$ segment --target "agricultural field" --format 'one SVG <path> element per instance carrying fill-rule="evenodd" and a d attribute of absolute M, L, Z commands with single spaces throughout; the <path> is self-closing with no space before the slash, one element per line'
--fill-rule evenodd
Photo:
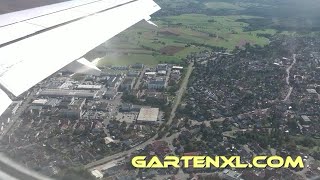
<path fill-rule="evenodd" d="M 151 65 L 163 62 L 169 62 L 178 63 L 189 54 L 202 51 L 208 49 L 208 46 L 214 46 L 226 48 L 230 50 L 234 49 L 237 46 L 241 47 L 247 43 L 256 44 L 263 46 L 269 43 L 268 39 L 264 37 L 259 37 L 257 34 L 261 33 L 266 34 L 273 34 L 277 32 L 270 29 L 257 31 L 245 32 L 243 28 L 247 26 L 247 24 L 242 22 L 237 22 L 238 19 L 248 19 L 253 17 L 247 16 L 210 16 L 199 14 L 184 14 L 184 15 L 155 18 L 155 23 L 160 27 L 155 27 L 144 22 L 139 23 L 114 38 L 101 46 L 105 49 L 107 56 L 100 61 L 99 65 L 121 64 L 122 65 L 126 64 L 143 63 Z"/>
<path fill-rule="evenodd" d="M 217 10 L 218 9 L 228 9 L 238 10 L 242 10 L 246 9 L 244 8 L 239 5 L 235 3 L 221 2 L 207 2 L 209 3 L 205 3 L 206 7 L 210 8 L 211 9 Z"/>
<path fill-rule="evenodd" d="M 289 21 L 293 19 L 286 20 L 281 18 L 281 12 L 277 11 L 272 2 L 265 0 L 260 1 L 256 0 L 213 0 L 209 1 L 201 0 L 159 0 L 157 1 L 162 7 L 161 13 L 155 15 L 152 19 L 159 27 L 155 27 L 145 22 L 141 22 L 115 37 L 100 47 L 100 57 L 106 56 L 100 61 L 100 65 L 146 63 L 144 64 L 153 65 L 163 62 L 169 62 L 178 63 L 192 53 L 196 53 L 205 50 L 209 50 L 216 47 L 224 48 L 231 51 L 236 47 L 241 47 L 248 43 L 263 46 L 269 43 L 269 38 L 278 33 L 287 34 L 291 34 L 295 32 L 288 27 L 277 26 L 277 21 Z M 275 13 L 276 18 L 270 18 Z M 258 10 L 263 12 L 257 14 Z"/>
<path fill-rule="evenodd" d="M 205 6 L 210 9 L 217 10 L 231 10 L 238 11 L 245 10 L 248 8 L 271 7 L 271 6 L 266 4 L 260 3 L 248 2 L 234 1 L 229 2 L 213 1 L 214 2 L 209 2 L 205 3 Z"/>

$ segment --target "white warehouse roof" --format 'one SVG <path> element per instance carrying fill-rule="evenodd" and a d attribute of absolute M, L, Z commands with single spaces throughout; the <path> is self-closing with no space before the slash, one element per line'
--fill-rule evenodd
<path fill-rule="evenodd" d="M 156 122 L 158 120 L 159 108 L 141 108 L 139 115 L 137 119 L 137 121 L 154 122 Z"/>
<path fill-rule="evenodd" d="M 98 90 L 102 88 L 102 85 L 79 85 L 78 84 L 77 89 L 94 89 Z"/>
<path fill-rule="evenodd" d="M 38 99 L 36 100 L 35 100 L 31 103 L 34 104 L 38 104 L 43 105 L 47 103 L 49 101 L 46 99 Z"/>
<path fill-rule="evenodd" d="M 146 72 L 145 75 L 156 75 L 156 72 Z"/>
<path fill-rule="evenodd" d="M 179 69 L 180 70 L 184 68 L 181 66 L 174 66 L 171 68 L 175 69 Z"/>

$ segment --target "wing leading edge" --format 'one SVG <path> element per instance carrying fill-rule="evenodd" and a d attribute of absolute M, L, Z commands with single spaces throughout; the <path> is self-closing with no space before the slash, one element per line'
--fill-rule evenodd
<path fill-rule="evenodd" d="M 52 5 L 3 15 L 0 16 L 0 45 L 0 68 L 0 84 L 14 95 L 18 96 L 39 82 L 75 60 L 79 59 L 88 52 L 127 28 L 144 19 L 149 19 L 150 15 L 159 10 L 161 8 L 152 0 L 117 0 L 78 0 L 67 2 L 65 7 L 62 2 L 57 5 Z M 23 16 L 20 14 L 29 14 L 34 14 L 31 16 Z M 8 18 L 10 14 L 17 16 L 14 18 Z M 18 29 L 9 30 L 13 27 L 21 27 Z M 5 22 L 3 17 L 7 17 Z M 49 7 L 52 6 L 54 10 Z"/>

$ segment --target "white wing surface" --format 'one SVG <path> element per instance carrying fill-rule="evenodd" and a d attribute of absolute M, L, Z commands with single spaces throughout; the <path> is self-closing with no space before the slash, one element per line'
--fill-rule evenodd
<path fill-rule="evenodd" d="M 142 20 L 151 18 L 149 16 L 161 8 L 152 0 L 75 0 L 66 2 L 0 15 L 0 84 L 6 91 L 10 91 L 13 95 L 18 96 L 42 80 L 74 61 L 80 59 L 88 52 L 129 27 Z M 5 94 L 1 90 L 1 107 L 6 105 L 3 100 Z M 0 115 L 3 111 L 0 108 Z"/>
<path fill-rule="evenodd" d="M 0 106 L 0 116 L 1 114 L 2 113 L 3 113 L 11 103 L 12 102 L 11 100 L 7 95 L 7 94 L 0 89 L 0 103 L 1 101 Z"/>

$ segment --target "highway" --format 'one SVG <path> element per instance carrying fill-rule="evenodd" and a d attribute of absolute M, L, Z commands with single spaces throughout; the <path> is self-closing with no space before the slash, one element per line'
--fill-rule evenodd
<path fill-rule="evenodd" d="M 86 169 L 89 169 L 99 165 L 101 165 L 111 161 L 117 159 L 127 156 L 128 156 L 134 152 L 138 149 L 143 148 L 149 144 L 150 144 L 156 139 L 157 135 L 156 135 L 145 142 L 130 149 L 104 158 L 90 163 L 86 165 L 85 166 Z M 194 63 L 190 63 L 188 67 L 187 72 L 183 80 L 176 96 L 174 104 L 168 121 L 166 124 L 170 126 L 172 123 L 175 116 L 175 113 L 178 107 L 181 102 L 183 95 L 187 87 L 190 76 L 193 70 L 193 67 Z M 164 137 L 160 140 L 165 140 L 171 137 Z"/>

